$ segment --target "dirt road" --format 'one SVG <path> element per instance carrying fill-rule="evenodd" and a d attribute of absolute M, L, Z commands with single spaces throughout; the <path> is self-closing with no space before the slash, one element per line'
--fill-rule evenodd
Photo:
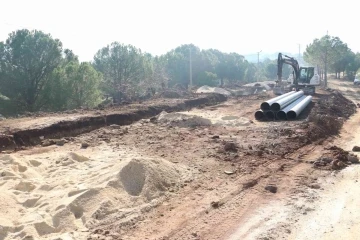
<path fill-rule="evenodd" d="M 332 174 L 330 177 L 319 179 L 319 183 L 324 190 L 320 193 L 317 201 L 315 201 L 313 208 L 314 210 L 301 219 L 294 225 L 292 233 L 287 239 L 321 239 L 325 240 L 330 239 L 360 239 L 360 234 L 359 230 L 360 222 L 360 166 L 353 165 L 340 172 Z M 349 151 L 356 145 L 360 145 L 360 112 L 357 112 L 354 116 L 349 119 L 344 125 L 339 138 L 334 140 L 334 144 Z M 345 96 L 356 102 L 360 96 L 358 88 L 353 86 L 351 82 L 340 82 L 333 80 L 330 83 L 330 87 L 342 91 Z"/>

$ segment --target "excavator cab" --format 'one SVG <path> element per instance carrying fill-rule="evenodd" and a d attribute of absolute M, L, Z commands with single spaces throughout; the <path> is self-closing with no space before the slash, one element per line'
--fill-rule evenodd
<path fill-rule="evenodd" d="M 300 67 L 300 74 L 298 83 L 309 84 L 310 84 L 310 80 L 313 78 L 314 74 L 314 67 Z"/>

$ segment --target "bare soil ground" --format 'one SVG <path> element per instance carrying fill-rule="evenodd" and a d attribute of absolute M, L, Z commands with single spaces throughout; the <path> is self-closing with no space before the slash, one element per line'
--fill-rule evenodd
<path fill-rule="evenodd" d="M 205 100 L 184 104 L 184 100 L 173 103 L 142 115 L 135 109 L 134 123 L 117 118 L 111 123 L 100 124 L 95 128 L 67 133 L 62 141 L 50 146 L 39 146 L 44 140 L 39 138 L 46 132 L 45 140 L 64 133 L 64 128 L 52 134 L 50 130 L 45 131 L 65 117 L 68 124 L 97 115 L 92 113 L 70 115 L 50 116 L 24 120 L 26 126 L 21 129 L 22 119 L 7 120 L 12 127 L 6 134 L 14 137 L 15 152 L 0 153 L 0 164 L 2 171 L 0 179 L 1 200 L 0 210 L 5 213 L 0 216 L 0 239 L 230 239 L 288 239 L 290 235 L 295 239 L 305 239 L 301 227 L 305 227 L 307 223 L 302 217 L 314 212 L 316 202 L 328 188 L 320 182 L 331 174 L 332 169 L 341 169 L 350 162 L 341 160 L 338 153 L 331 146 L 343 146 L 333 139 L 340 133 L 342 124 L 356 111 L 356 107 L 336 92 L 320 91 L 313 99 L 313 103 L 296 121 L 282 122 L 259 122 L 254 120 L 254 112 L 268 96 L 244 96 L 211 106 L 204 106 L 222 99 Z M 151 117 L 163 110 L 179 111 L 172 121 L 161 121 Z M 326 157 L 336 160 L 317 164 L 326 152 Z M 114 111 L 100 115 L 107 119 Z M 4 121 L 1 126 L 5 129 Z"/>

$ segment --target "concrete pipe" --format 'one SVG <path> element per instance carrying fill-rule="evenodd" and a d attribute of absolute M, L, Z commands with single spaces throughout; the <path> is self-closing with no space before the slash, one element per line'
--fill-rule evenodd
<path fill-rule="evenodd" d="M 281 99 L 288 96 L 297 93 L 294 91 L 292 91 L 290 92 L 277 97 L 271 99 L 265 102 L 261 103 L 261 110 L 265 111 L 270 110 L 272 104 Z"/>
<path fill-rule="evenodd" d="M 282 98 L 279 100 L 278 100 L 271 105 L 271 110 L 274 111 L 279 111 L 290 104 L 294 101 L 298 99 L 299 98 L 304 95 L 304 92 L 302 91 L 300 91 L 290 95 L 283 98 Z"/>
<path fill-rule="evenodd" d="M 276 116 L 277 116 L 277 119 L 282 120 L 287 120 L 287 112 L 290 110 L 304 99 L 307 97 L 305 96 L 301 96 L 301 97 L 290 104 L 278 112 Z"/>
<path fill-rule="evenodd" d="M 274 120 L 276 115 L 273 111 L 267 111 L 266 110 L 265 115 L 268 120 Z"/>
<path fill-rule="evenodd" d="M 265 113 L 261 110 L 259 110 L 255 112 L 255 119 L 258 120 L 265 120 L 266 118 Z"/>
<path fill-rule="evenodd" d="M 287 119 L 291 120 L 296 119 L 305 108 L 312 100 L 312 96 L 308 96 L 305 98 L 295 106 L 292 108 L 287 112 Z"/>

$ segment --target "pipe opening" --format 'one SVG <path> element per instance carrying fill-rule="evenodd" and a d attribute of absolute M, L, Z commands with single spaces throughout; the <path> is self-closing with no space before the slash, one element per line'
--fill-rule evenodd
<path fill-rule="evenodd" d="M 280 104 L 276 103 L 273 103 L 271 106 L 271 110 L 274 111 L 280 111 Z"/>
<path fill-rule="evenodd" d="M 261 103 L 261 106 L 260 106 L 263 111 L 270 110 L 270 105 L 266 102 Z"/>
<path fill-rule="evenodd" d="M 286 120 L 287 118 L 286 113 L 283 111 L 279 111 L 277 114 L 277 118 L 280 120 Z"/>
<path fill-rule="evenodd" d="M 287 114 L 287 118 L 290 120 L 296 119 L 297 116 L 295 111 L 289 111 Z"/>
<path fill-rule="evenodd" d="M 255 119 L 257 120 L 261 120 L 265 119 L 265 114 L 261 111 L 256 111 L 255 114 Z"/>
<path fill-rule="evenodd" d="M 274 112 L 270 111 L 266 112 L 265 114 L 268 119 L 274 119 L 275 117 L 275 116 Z"/>

